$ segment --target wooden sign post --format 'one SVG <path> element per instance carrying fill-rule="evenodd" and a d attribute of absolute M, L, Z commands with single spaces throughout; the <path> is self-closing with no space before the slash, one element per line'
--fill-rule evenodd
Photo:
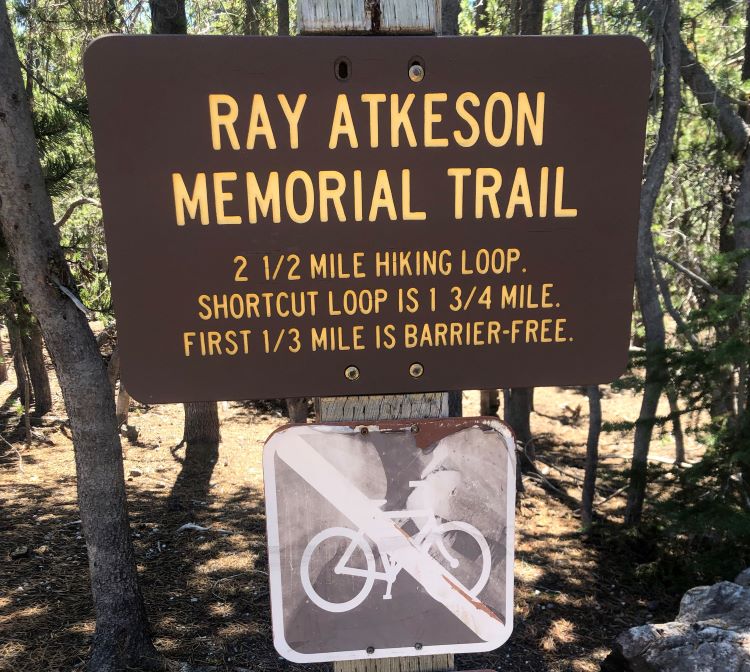
<path fill-rule="evenodd" d="M 319 421 L 323 422 L 384 420 L 408 418 L 412 419 L 448 417 L 448 393 L 427 393 L 425 394 L 387 395 L 356 397 L 342 397 L 324 398 L 319 401 Z M 334 672 L 443 672 L 455 669 L 453 654 L 442 655 L 404 658 L 386 658 L 370 660 L 340 661 L 334 662 Z"/>
<path fill-rule="evenodd" d="M 301 34 L 332 33 L 348 34 L 366 32 L 397 34 L 436 34 L 440 25 L 440 3 L 429 0 L 410 2 L 406 0 L 389 0 L 386 13 L 379 0 L 369 4 L 370 16 L 365 15 L 365 3 L 342 0 L 301 0 L 298 6 L 298 25 Z M 440 418 L 449 416 L 448 392 L 438 393 L 321 398 L 318 405 L 320 422 L 382 420 L 408 418 Z M 389 658 L 361 661 L 339 661 L 334 663 L 334 672 L 386 672 L 429 671 L 441 672 L 455 669 L 453 654 L 407 658 Z"/>

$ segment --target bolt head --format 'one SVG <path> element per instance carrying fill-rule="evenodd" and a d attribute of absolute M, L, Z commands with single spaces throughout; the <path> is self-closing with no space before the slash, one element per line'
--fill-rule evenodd
<path fill-rule="evenodd" d="M 420 82 L 424 79 L 425 71 L 423 67 L 419 64 L 415 63 L 409 67 L 409 78 L 414 82 Z"/>
<path fill-rule="evenodd" d="M 418 378 L 422 376 L 424 372 L 424 366 L 420 363 L 416 362 L 410 365 L 409 371 L 410 375 L 414 378 Z"/>
<path fill-rule="evenodd" d="M 348 380 L 352 381 L 356 381 L 360 377 L 360 373 L 359 369 L 355 366 L 348 366 L 345 370 L 345 376 Z"/>

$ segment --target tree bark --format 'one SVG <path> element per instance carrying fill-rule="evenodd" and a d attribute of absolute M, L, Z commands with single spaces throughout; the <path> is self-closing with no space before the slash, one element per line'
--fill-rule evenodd
<path fill-rule="evenodd" d="M 664 71 L 662 114 L 656 146 L 649 160 L 641 193 L 636 266 L 636 288 L 646 334 L 646 361 L 645 384 L 641 407 L 635 430 L 634 446 L 625 516 L 625 525 L 634 526 L 640 524 L 646 491 L 648 454 L 659 400 L 667 379 L 664 320 L 652 260 L 654 253 L 651 227 L 654 209 L 672 151 L 678 115 L 681 103 L 680 84 L 680 12 L 677 0 L 663 0 L 658 6 L 658 13 L 653 24 L 659 26 L 663 16 L 663 27 L 657 36 L 663 47 Z"/>
<path fill-rule="evenodd" d="M 116 386 L 116 384 L 120 374 L 120 359 L 119 348 L 115 347 L 110 358 L 107 368 L 108 378 L 113 391 L 114 393 Z"/>
<path fill-rule="evenodd" d="M 454 36 L 459 34 L 459 27 L 458 23 L 460 12 L 460 0 L 442 0 L 441 25 L 441 31 L 442 35 L 452 35 Z"/>
<path fill-rule="evenodd" d="M 544 0 L 521 0 L 520 7 L 519 27 L 521 35 L 541 35 L 543 27 L 544 7 Z"/>
<path fill-rule="evenodd" d="M 5 355 L 5 351 L 3 341 L 0 335 L 0 383 L 4 382 L 8 379 L 7 366 Z"/>
<path fill-rule="evenodd" d="M 289 36 L 289 0 L 277 0 L 277 5 L 278 35 L 283 36 Z"/>
<path fill-rule="evenodd" d="M 746 18 L 744 56 L 743 64 L 741 73 L 741 77 L 744 82 L 750 79 L 750 2 L 745 1 Z"/>
<path fill-rule="evenodd" d="M 448 401 L 449 417 L 462 417 L 463 413 L 463 390 L 448 391 Z"/>
<path fill-rule="evenodd" d="M 588 528 L 592 524 L 593 516 L 593 502 L 597 475 L 599 448 L 599 441 L 602 421 L 601 404 L 601 392 L 598 385 L 590 385 L 586 389 L 589 405 L 589 425 L 587 443 L 584 480 L 582 488 L 581 516 L 584 527 Z"/>
<path fill-rule="evenodd" d="M 505 391 L 504 420 L 513 429 L 516 440 L 524 447 L 524 454 L 531 465 L 534 461 L 535 454 L 530 426 L 530 388 L 515 388 Z"/>
<path fill-rule="evenodd" d="M 12 319 L 8 319 L 8 327 L 9 339 L 14 369 L 16 376 L 16 394 L 18 395 L 20 403 L 25 406 L 26 402 L 26 390 L 28 386 L 26 374 L 26 370 L 20 329 L 18 323 Z"/>
<path fill-rule="evenodd" d="M 499 390 L 495 389 L 493 390 L 482 390 L 480 393 L 480 414 L 486 416 L 497 415 L 500 407 L 499 398 Z"/>
<path fill-rule="evenodd" d="M 185 417 L 183 441 L 188 443 L 219 442 L 219 429 L 218 408 L 216 402 L 196 402 L 184 404 Z M 187 23 L 185 7 L 185 0 L 150 0 L 151 16 L 151 34 L 187 34 Z"/>
<path fill-rule="evenodd" d="M 195 443 L 220 443 L 220 434 L 218 412 L 218 404 L 214 402 L 192 402 L 184 404 L 185 416 L 183 442 L 188 444 Z"/>
<path fill-rule="evenodd" d="M 187 21 L 184 0 L 149 0 L 149 4 L 151 12 L 151 30 L 152 34 L 187 34 Z"/>
<path fill-rule="evenodd" d="M 44 356 L 44 345 L 41 331 L 37 322 L 32 320 L 29 325 L 27 332 L 23 337 L 24 341 L 24 349 L 31 387 L 33 392 L 34 412 L 35 416 L 43 416 L 52 409 L 52 398 L 49 377 Z"/>
<path fill-rule="evenodd" d="M 287 411 L 290 422 L 297 423 L 306 423 L 308 416 L 308 403 L 306 398 L 287 398 L 286 401 Z"/>
<path fill-rule="evenodd" d="M 127 391 L 121 379 L 116 401 L 116 419 L 118 430 L 123 424 L 127 425 L 128 420 L 131 397 Z"/>
<path fill-rule="evenodd" d="M 74 444 L 80 517 L 87 546 L 96 625 L 89 669 L 99 672 L 115 672 L 127 667 L 154 667 L 158 657 L 152 644 L 139 585 L 128 522 L 121 447 L 115 424 L 113 395 L 102 358 L 84 315 L 59 287 L 76 290 L 53 225 L 54 219 L 39 160 L 29 106 L 27 102 L 5 0 L 0 0 L 0 225 L 29 304 L 38 321 L 55 366 L 71 424 Z"/>
<path fill-rule="evenodd" d="M 588 0 L 576 0 L 573 10 L 573 35 L 583 35 L 583 21 L 588 4 Z"/>
<path fill-rule="evenodd" d="M 670 408 L 670 413 L 672 417 L 673 435 L 675 443 L 675 464 L 680 465 L 686 461 L 684 438 L 681 422 L 681 417 L 679 408 L 677 391 L 671 385 L 667 387 L 666 392 Z"/>
<path fill-rule="evenodd" d="M 245 0 L 245 12 L 244 33 L 247 35 L 260 35 L 260 14 L 261 0 Z"/>
<path fill-rule="evenodd" d="M 507 391 L 505 395 L 504 418 L 514 431 L 516 438 L 524 447 L 524 456 L 529 463 L 533 464 L 535 455 L 530 428 L 531 393 L 529 388 L 515 388 Z M 532 35 L 541 35 L 543 21 L 544 7 L 544 0 L 520 0 L 519 9 L 519 30 L 521 34 Z"/>

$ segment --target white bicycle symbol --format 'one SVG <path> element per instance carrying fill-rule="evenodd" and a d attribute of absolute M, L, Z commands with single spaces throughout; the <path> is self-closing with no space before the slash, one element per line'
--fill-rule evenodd
<path fill-rule="evenodd" d="M 300 567 L 301 580 L 307 596 L 320 608 L 330 612 L 346 612 L 359 606 L 369 595 L 376 579 L 385 581 L 387 585 L 383 599 L 391 599 L 391 588 L 402 568 L 375 541 L 384 571 L 377 571 L 373 550 L 363 531 L 342 527 L 331 527 L 320 532 L 311 539 L 303 552 Z M 463 587 L 471 597 L 476 598 L 488 582 L 491 566 L 491 555 L 489 545 L 480 531 L 470 524 L 459 521 L 440 523 L 434 511 L 426 510 L 397 510 L 384 512 L 389 519 L 412 519 L 419 529 L 410 539 L 423 553 L 429 553 L 433 544 L 452 569 L 458 568 L 460 563 L 447 548 L 445 539 L 453 540 L 459 534 L 469 535 L 478 546 L 481 553 L 481 573 L 472 587 Z M 324 599 L 314 588 L 310 576 L 310 562 L 317 548 L 329 539 L 343 539 L 348 545 L 333 570 L 334 574 L 365 578 L 364 585 L 353 598 L 339 603 Z M 357 549 L 361 551 L 365 560 L 366 568 L 352 567 L 348 563 Z M 409 481 L 409 487 L 418 488 L 425 481 Z M 381 508 L 387 500 L 373 500 Z M 420 526 L 419 520 L 426 521 Z"/>

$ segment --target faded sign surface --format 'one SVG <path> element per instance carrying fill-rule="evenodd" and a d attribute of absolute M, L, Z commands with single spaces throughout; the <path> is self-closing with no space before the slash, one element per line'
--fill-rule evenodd
<path fill-rule="evenodd" d="M 151 402 L 327 395 L 347 395 L 606 382 L 622 373 L 628 350 L 640 181 L 650 74 L 648 49 L 630 37 L 430 38 L 110 36 L 95 41 L 86 52 L 85 66 L 124 381 L 136 399 Z M 415 63 L 422 67 L 422 79 L 408 74 Z"/>
<path fill-rule="evenodd" d="M 515 484 L 512 434 L 497 419 L 469 418 L 352 424 L 288 426 L 273 434 L 265 445 L 264 456 L 270 578 L 274 643 L 280 654 L 294 662 L 307 662 L 494 650 L 507 640 L 512 630 L 513 542 Z"/>

